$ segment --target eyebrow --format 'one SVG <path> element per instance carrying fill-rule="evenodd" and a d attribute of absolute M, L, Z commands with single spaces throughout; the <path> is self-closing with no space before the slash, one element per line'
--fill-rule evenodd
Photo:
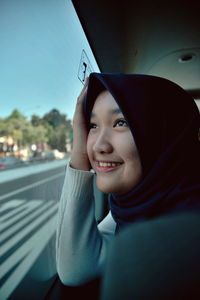
<path fill-rule="evenodd" d="M 108 112 L 112 115 L 118 114 L 122 114 L 121 110 L 118 108 L 114 109 L 113 109 Z M 90 117 L 92 118 L 96 117 L 96 114 L 93 113 L 92 112 Z"/>

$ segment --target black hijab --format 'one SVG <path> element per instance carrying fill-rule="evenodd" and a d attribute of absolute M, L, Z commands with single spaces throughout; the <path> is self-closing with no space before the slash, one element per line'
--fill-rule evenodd
<path fill-rule="evenodd" d="M 110 195 L 110 207 L 112 215 L 119 227 L 137 220 L 143 220 L 153 218 L 162 214 L 175 213 L 183 211 L 200 209 L 200 143 L 198 140 L 198 135 L 200 124 L 200 117 L 198 109 L 192 97 L 180 87 L 174 83 L 166 79 L 154 76 L 144 75 L 127 74 L 91 73 L 89 80 L 88 90 L 84 105 L 86 120 L 89 125 L 90 115 L 96 98 L 100 92 L 106 89 L 110 92 L 116 101 L 128 123 L 139 152 L 143 171 L 143 177 L 141 181 L 132 191 L 127 194 L 120 196 L 114 194 Z"/>

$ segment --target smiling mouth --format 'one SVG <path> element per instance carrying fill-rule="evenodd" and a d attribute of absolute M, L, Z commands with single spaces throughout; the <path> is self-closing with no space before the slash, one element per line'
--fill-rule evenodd
<path fill-rule="evenodd" d="M 96 167 L 98 171 L 109 171 L 114 170 L 120 167 L 123 164 L 120 162 L 109 162 L 101 161 L 97 161 L 96 163 Z"/>

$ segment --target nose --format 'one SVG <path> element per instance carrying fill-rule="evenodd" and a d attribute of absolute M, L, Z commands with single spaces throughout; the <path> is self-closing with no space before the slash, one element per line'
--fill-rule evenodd
<path fill-rule="evenodd" d="M 111 143 L 111 138 L 107 132 L 106 131 L 102 131 L 98 136 L 94 144 L 93 145 L 93 151 L 99 153 L 111 153 L 113 150 L 112 141 Z"/>

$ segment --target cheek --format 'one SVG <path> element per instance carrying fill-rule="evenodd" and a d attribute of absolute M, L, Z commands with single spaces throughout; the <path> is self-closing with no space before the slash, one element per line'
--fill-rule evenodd
<path fill-rule="evenodd" d="M 141 162 L 138 151 L 137 150 L 136 146 L 133 147 L 135 148 L 133 148 L 128 152 L 127 153 L 127 163 L 134 168 L 136 168 L 136 170 L 142 169 L 141 168 Z"/>
<path fill-rule="evenodd" d="M 123 155 L 125 160 L 132 161 L 137 157 L 138 157 L 138 152 L 133 138 L 131 133 L 128 132 L 127 134 L 122 137 L 124 138 L 119 139 L 118 142 L 118 151 Z"/>
<path fill-rule="evenodd" d="M 135 143 L 131 135 L 130 137 L 127 137 L 126 142 L 121 141 L 121 153 L 123 153 L 124 159 L 126 163 L 126 168 L 130 169 L 134 169 L 136 172 L 141 173 L 142 173 L 142 170 L 140 157 Z"/>
<path fill-rule="evenodd" d="M 93 140 L 90 134 L 88 134 L 87 143 L 86 147 L 87 145 L 87 153 L 90 161 L 92 156 L 93 141 Z"/>
<path fill-rule="evenodd" d="M 127 162 L 128 173 L 132 175 L 134 183 L 136 184 L 141 180 L 142 176 L 142 168 L 141 161 L 139 155 L 139 154 L 136 148 L 135 148 L 130 157 L 130 158 L 129 162 L 127 159 L 128 164 Z"/>
<path fill-rule="evenodd" d="M 133 162 L 137 160 L 138 162 L 138 160 L 140 161 L 139 155 L 137 149 L 135 145 L 133 145 L 128 149 L 127 150 L 127 159 Z"/>

